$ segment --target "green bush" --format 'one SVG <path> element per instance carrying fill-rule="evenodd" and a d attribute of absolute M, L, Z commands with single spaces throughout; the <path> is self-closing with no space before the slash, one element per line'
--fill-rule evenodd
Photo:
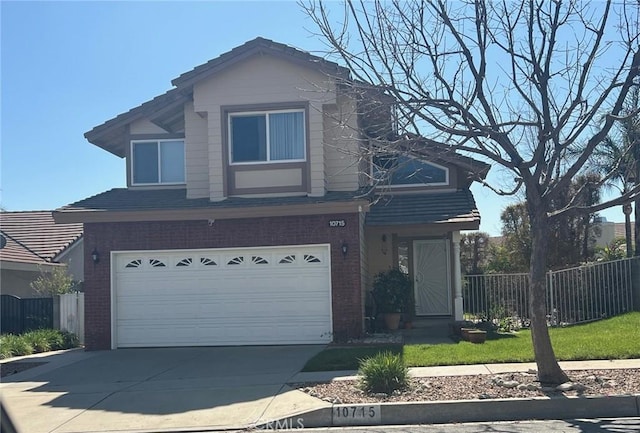
<path fill-rule="evenodd" d="M 0 337 L 0 359 L 4 359 L 16 356 L 23 356 L 47 351 L 67 349 L 79 346 L 78 337 L 74 334 L 68 332 L 50 329 L 42 329 L 40 330 L 31 331 L 21 335 L 16 335 L 8 334 Z"/>
<path fill-rule="evenodd" d="M 383 352 L 360 361 L 359 373 L 361 376 L 360 384 L 363 390 L 369 393 L 384 393 L 390 396 L 394 391 L 406 388 L 408 381 L 408 370 L 400 355 L 389 352 Z"/>
<path fill-rule="evenodd" d="M 9 334 L 10 335 L 3 336 L 0 342 L 0 344 L 3 348 L 3 352 L 8 354 L 7 358 L 8 357 L 29 355 L 35 352 L 34 351 L 33 347 L 29 344 L 28 340 L 20 336 L 13 335 Z"/>
<path fill-rule="evenodd" d="M 41 352 L 45 352 L 51 350 L 51 340 L 49 336 L 50 334 L 45 330 L 35 330 L 22 335 L 22 337 L 33 349 L 37 353 Z"/>
<path fill-rule="evenodd" d="M 68 349 L 76 347 L 78 347 L 80 343 L 78 336 L 74 334 L 69 332 L 63 331 L 62 333 L 63 343 L 63 347 L 60 349 Z"/>
<path fill-rule="evenodd" d="M 410 301 L 412 284 L 409 277 L 397 268 L 395 268 L 375 274 L 372 291 L 377 308 L 379 313 L 398 313 L 408 311 L 408 305 Z"/>

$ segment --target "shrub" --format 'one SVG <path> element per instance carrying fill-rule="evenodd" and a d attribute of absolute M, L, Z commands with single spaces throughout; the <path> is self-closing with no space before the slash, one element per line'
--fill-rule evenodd
<path fill-rule="evenodd" d="M 78 336 L 72 333 L 64 331 L 61 332 L 63 343 L 61 349 L 67 349 L 71 348 L 78 347 L 80 343 Z"/>
<path fill-rule="evenodd" d="M 51 340 L 49 334 L 46 330 L 35 330 L 22 335 L 22 337 L 33 349 L 36 353 L 41 352 L 45 352 L 51 350 Z"/>
<path fill-rule="evenodd" d="M 359 373 L 362 377 L 360 383 L 363 390 L 369 393 L 384 393 L 388 395 L 407 386 L 408 378 L 408 370 L 400 355 L 389 352 L 383 352 L 360 361 Z"/>
<path fill-rule="evenodd" d="M 29 355 L 33 353 L 34 351 L 33 347 L 29 343 L 29 342 L 21 336 L 18 336 L 10 334 L 2 337 L 0 344 L 3 348 L 3 352 L 4 352 L 10 355 L 8 357 Z"/>
<path fill-rule="evenodd" d="M 387 271 L 378 273 L 374 278 L 372 293 L 378 309 L 379 313 L 398 313 L 406 311 L 411 298 L 411 290 L 412 284 L 410 278 L 396 267 Z"/>
<path fill-rule="evenodd" d="M 31 288 L 43 296 L 50 296 L 69 293 L 73 292 L 75 288 L 75 283 L 72 276 L 69 274 L 66 266 L 57 266 L 52 269 L 46 271 L 43 269 L 40 270 L 40 276 L 30 284 Z"/>
<path fill-rule="evenodd" d="M 21 335 L 4 335 L 0 337 L 0 359 L 4 359 L 16 356 L 20 356 L 29 355 L 35 353 L 73 348 L 79 346 L 79 339 L 75 334 L 64 331 L 49 329 L 42 329 L 40 330 L 31 331 Z"/>

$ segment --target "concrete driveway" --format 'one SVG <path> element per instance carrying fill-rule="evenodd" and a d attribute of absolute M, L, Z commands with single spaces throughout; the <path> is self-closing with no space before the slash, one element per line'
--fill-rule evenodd
<path fill-rule="evenodd" d="M 263 346 L 253 347 L 156 348 L 152 349 L 124 349 L 100 352 L 75 351 L 29 359 L 24 361 L 47 361 L 45 365 L 3 378 L 2 397 L 15 423 L 21 432 L 43 433 L 48 432 L 167 431 L 179 429 L 218 429 L 239 428 L 328 405 L 299 391 L 291 390 L 286 384 L 303 366 L 307 360 L 322 350 L 324 346 Z"/>

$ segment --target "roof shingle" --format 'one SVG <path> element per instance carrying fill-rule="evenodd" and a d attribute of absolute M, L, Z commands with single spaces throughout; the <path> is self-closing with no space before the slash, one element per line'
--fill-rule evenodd
<path fill-rule="evenodd" d="M 454 192 L 418 194 L 390 195 L 381 197 L 376 203 L 372 205 L 366 219 L 366 224 L 372 226 L 440 223 L 475 223 L 480 221 L 480 215 L 471 192 L 467 190 L 459 190 Z"/>
<path fill-rule="evenodd" d="M 253 198 L 230 197 L 222 201 L 211 201 L 207 198 L 187 198 L 185 189 L 147 190 L 135 190 L 123 188 L 116 188 L 60 208 L 55 212 L 94 211 L 133 211 L 156 210 L 172 210 L 206 208 L 232 208 L 324 203 L 328 202 L 351 201 L 362 197 L 360 192 L 330 192 L 321 197 L 297 196 Z"/>
<path fill-rule="evenodd" d="M 0 212 L 0 232 L 7 238 L 7 244 L 0 252 L 0 260 L 4 261 L 36 264 L 41 263 L 54 262 L 56 257 L 83 235 L 83 224 L 55 224 L 51 211 L 27 211 L 25 212 Z"/>

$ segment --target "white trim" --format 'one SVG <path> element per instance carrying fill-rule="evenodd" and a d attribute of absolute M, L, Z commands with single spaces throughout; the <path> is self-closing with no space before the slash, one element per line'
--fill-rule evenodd
<path fill-rule="evenodd" d="M 114 251 L 111 251 L 110 256 L 110 301 L 111 323 L 111 349 L 113 350 L 117 349 L 117 308 L 116 303 L 115 288 L 116 274 L 117 266 L 113 266 L 116 262 L 115 257 L 118 252 Z"/>
<path fill-rule="evenodd" d="M 227 145 L 228 149 L 228 163 L 233 166 L 271 164 L 277 164 L 303 162 L 307 162 L 307 132 L 306 123 L 307 121 L 306 110 L 301 108 L 294 109 L 284 109 L 228 112 L 227 121 L 228 141 Z M 301 159 L 291 159 L 271 160 L 270 157 L 269 122 L 268 120 L 269 114 L 288 113 L 297 113 L 299 112 L 303 114 L 303 151 L 304 157 Z M 233 141 L 231 119 L 235 116 L 258 116 L 265 115 L 266 139 L 266 161 L 255 161 L 233 162 L 233 150 L 232 143 Z"/>
<path fill-rule="evenodd" d="M 140 139 L 130 140 L 130 172 L 131 186 L 160 186 L 181 185 L 185 185 L 187 176 L 186 169 L 186 142 L 185 138 L 170 138 L 166 139 Z M 134 155 L 133 146 L 138 143 L 157 143 L 158 161 L 158 182 L 144 183 L 135 183 L 134 178 Z M 183 145 L 183 168 L 184 180 L 181 182 L 161 182 L 162 175 L 161 168 L 162 162 L 161 158 L 160 145 L 161 142 L 168 142 L 171 141 L 181 141 Z"/>

